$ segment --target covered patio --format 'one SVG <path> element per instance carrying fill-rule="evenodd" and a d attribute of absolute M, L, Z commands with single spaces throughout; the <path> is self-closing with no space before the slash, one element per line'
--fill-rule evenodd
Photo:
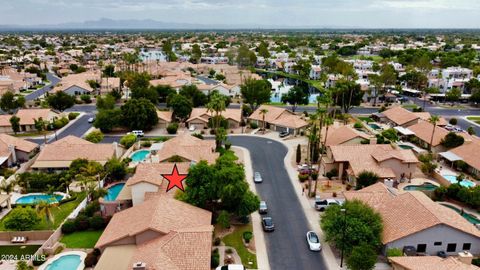
<path fill-rule="evenodd" d="M 0 194 L 0 219 L 7 215 L 8 213 L 11 209 L 11 194 Z"/>
<path fill-rule="evenodd" d="M 457 155 L 450 151 L 445 151 L 447 152 L 443 152 L 439 153 L 439 156 L 444 160 L 446 160 L 450 162 L 451 168 L 454 168 L 454 163 L 457 161 L 463 161 L 463 159 Z"/>

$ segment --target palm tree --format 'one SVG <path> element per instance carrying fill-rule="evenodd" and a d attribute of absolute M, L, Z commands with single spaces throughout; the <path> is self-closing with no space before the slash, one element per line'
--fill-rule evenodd
<path fill-rule="evenodd" d="M 435 132 L 436 126 L 440 119 L 437 115 L 433 115 L 427 120 L 432 124 L 433 124 L 432 134 L 431 136 L 430 143 L 428 148 L 429 152 L 431 152 L 432 144 L 433 144 L 433 140 Z"/>
<path fill-rule="evenodd" d="M 320 169 L 321 161 L 323 158 L 324 153 L 326 150 L 326 144 L 328 136 L 329 127 L 332 125 L 333 125 L 333 118 L 326 116 L 323 123 L 325 126 L 326 127 L 325 136 L 320 152 L 321 153 L 319 159 L 318 173 L 320 173 Z M 314 193 L 315 193 L 316 195 L 318 179 L 315 183 Z"/>
<path fill-rule="evenodd" d="M 262 126 L 263 134 L 265 134 L 265 124 L 266 126 L 265 120 L 265 116 L 268 112 L 268 110 L 264 108 L 260 110 L 260 114 L 262 115 Z"/>
<path fill-rule="evenodd" d="M 47 222 L 54 223 L 54 216 L 52 212 L 52 209 L 58 207 L 59 207 L 57 203 L 51 203 L 44 201 L 42 201 L 36 205 L 36 210 L 39 216 L 45 216 Z"/>
<path fill-rule="evenodd" d="M 0 187 L 0 191 L 7 193 L 5 194 L 9 194 L 14 191 L 13 190 L 15 186 L 15 181 L 6 182 L 8 181 L 5 179 L 1 182 Z"/>
<path fill-rule="evenodd" d="M 215 133 L 218 133 L 221 121 L 220 116 L 221 118 L 221 112 L 226 110 L 226 97 L 218 92 L 217 90 L 210 95 L 210 101 L 206 104 L 207 110 L 207 112 L 213 112 L 215 113 L 214 120 L 212 124 L 214 125 Z M 220 146 L 221 142 L 217 138 L 216 140 L 216 146 L 217 150 Z"/>

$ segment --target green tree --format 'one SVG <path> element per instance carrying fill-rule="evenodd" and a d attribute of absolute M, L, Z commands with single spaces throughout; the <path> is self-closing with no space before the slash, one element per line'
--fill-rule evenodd
<path fill-rule="evenodd" d="M 462 93 L 462 90 L 458 88 L 453 88 L 447 92 L 445 96 L 446 100 L 451 102 L 455 102 L 459 101 Z"/>
<path fill-rule="evenodd" d="M 100 131 L 93 131 L 91 132 L 85 136 L 85 139 L 93 143 L 97 143 L 101 142 L 104 138 L 104 134 Z"/>
<path fill-rule="evenodd" d="M 20 207 L 12 210 L 9 214 L 4 221 L 4 225 L 6 229 L 14 231 L 24 231 L 33 229 L 35 225 L 37 225 L 41 220 L 37 214 L 35 210 L 30 207 L 26 207 L 24 208 Z"/>
<path fill-rule="evenodd" d="M 96 105 L 98 110 L 110 110 L 115 108 L 116 100 L 115 102 L 115 97 L 109 94 L 104 97 L 100 96 L 97 96 L 96 101 Z"/>
<path fill-rule="evenodd" d="M 214 120 L 214 126 L 215 134 L 219 133 L 221 113 L 226 110 L 226 96 L 223 95 L 217 92 L 215 92 L 210 96 L 210 100 L 207 104 L 206 107 L 208 112 L 212 112 L 215 114 L 213 118 Z M 219 149 L 221 146 L 221 141 L 220 141 L 216 139 L 216 149 Z"/>
<path fill-rule="evenodd" d="M 441 140 L 441 144 L 447 148 L 454 148 L 463 145 L 464 141 L 465 141 L 463 137 L 453 132 L 450 132 Z"/>
<path fill-rule="evenodd" d="M 321 227 L 325 235 L 325 240 L 339 248 L 343 247 L 347 255 L 350 254 L 355 246 L 358 246 L 363 243 L 367 244 L 372 247 L 377 248 L 381 246 L 381 237 L 383 226 L 381 216 L 366 204 L 357 200 L 345 202 L 344 207 L 346 209 L 346 213 L 341 213 L 341 206 L 332 206 L 327 209 L 321 219 Z M 345 238 L 343 233 L 345 227 Z"/>
<path fill-rule="evenodd" d="M 207 102 L 208 100 L 207 96 L 198 89 L 196 85 L 188 85 L 184 86 L 180 89 L 179 94 L 187 98 L 191 99 L 192 103 L 194 107 L 204 106 Z"/>
<path fill-rule="evenodd" d="M 237 64 L 241 67 L 245 67 L 252 66 L 256 63 L 256 57 L 254 52 L 250 51 L 248 47 L 244 45 L 241 45 L 238 50 L 237 52 L 237 56 L 236 60 Z"/>
<path fill-rule="evenodd" d="M 335 86 L 335 88 L 333 92 L 334 102 L 337 106 L 341 106 L 343 113 L 348 113 L 354 106 L 358 106 L 361 102 L 364 94 L 361 90 L 360 85 L 352 81 L 339 81 Z"/>
<path fill-rule="evenodd" d="M 298 86 L 293 86 L 286 94 L 282 95 L 281 101 L 285 104 L 287 103 L 291 105 L 292 107 L 292 111 L 295 112 L 298 105 L 308 105 L 309 101 L 309 94 L 307 89 L 303 89 L 302 87 Z"/>
<path fill-rule="evenodd" d="M 398 134 L 396 130 L 392 128 L 382 131 L 381 135 L 390 141 L 395 142 L 397 142 L 399 139 Z"/>
<path fill-rule="evenodd" d="M 368 171 L 364 171 L 360 173 L 356 179 L 356 187 L 357 189 L 361 189 L 365 187 L 367 187 L 374 184 L 378 182 L 379 178 L 379 177 L 376 173 Z"/>
<path fill-rule="evenodd" d="M 188 98 L 182 95 L 176 94 L 172 94 L 174 95 L 170 95 L 167 101 L 167 106 L 173 110 L 173 114 L 174 118 L 176 118 L 182 121 L 188 119 L 189 116 L 193 108 L 193 104 L 191 100 Z"/>
<path fill-rule="evenodd" d="M 310 71 L 312 66 L 310 61 L 308 60 L 301 59 L 297 61 L 296 62 L 292 67 L 292 70 L 296 71 L 299 76 L 304 79 L 308 79 L 310 74 Z"/>
<path fill-rule="evenodd" d="M 241 86 L 241 94 L 245 103 L 249 104 L 252 110 L 255 110 L 262 104 L 270 101 L 271 95 L 271 85 L 268 81 L 264 80 L 256 80 L 249 78 Z"/>
<path fill-rule="evenodd" d="M 14 115 L 10 118 L 10 120 L 9 121 L 12 127 L 13 132 L 16 134 L 20 131 L 20 118 Z"/>
<path fill-rule="evenodd" d="M 102 133 L 108 133 L 112 131 L 113 129 L 122 125 L 122 112 L 121 110 L 117 108 L 118 109 L 101 110 L 97 113 L 93 126 L 100 129 Z"/>
<path fill-rule="evenodd" d="M 62 112 L 67 109 L 71 107 L 75 104 L 75 97 L 69 95 L 62 91 L 58 91 L 60 92 L 57 92 L 53 95 L 49 95 L 47 98 L 47 102 L 51 108 L 55 109 Z"/>
<path fill-rule="evenodd" d="M 126 102 L 121 108 L 122 113 L 123 125 L 131 130 L 151 130 L 158 122 L 158 117 L 155 105 L 148 100 L 143 98 L 138 99 L 132 99 Z"/>
<path fill-rule="evenodd" d="M 29 266 L 26 261 L 22 260 L 18 260 L 20 261 L 17 261 L 16 268 L 14 269 L 19 270 L 33 270 L 34 268 L 33 266 Z"/>
<path fill-rule="evenodd" d="M 260 56 L 266 59 L 270 57 L 270 53 L 268 49 L 268 44 L 266 42 L 262 41 L 257 48 L 257 51 Z"/>
<path fill-rule="evenodd" d="M 476 135 L 476 134 L 475 130 L 473 126 L 469 126 L 467 129 L 467 133 L 470 135 Z"/>
<path fill-rule="evenodd" d="M 362 243 L 358 246 L 353 247 L 351 254 L 347 257 L 346 262 L 348 269 L 355 270 L 371 270 L 375 268 L 375 264 L 377 260 L 377 255 L 374 248 L 367 244 Z"/>
<path fill-rule="evenodd" d="M 1 96 L 0 101 L 0 107 L 3 111 L 8 112 L 17 108 L 18 108 L 17 103 L 15 99 L 15 95 L 12 92 L 8 91 Z"/>
<path fill-rule="evenodd" d="M 102 72 L 105 77 L 115 77 L 115 66 L 111 64 L 105 66 Z"/>
<path fill-rule="evenodd" d="M 202 55 L 202 51 L 199 45 L 198 44 L 194 44 L 192 47 L 192 53 L 191 58 L 192 62 L 197 63 L 199 63 L 200 59 Z"/>
<path fill-rule="evenodd" d="M 170 86 L 168 85 L 159 85 L 157 86 L 152 86 L 152 87 L 157 93 L 159 102 L 165 102 L 167 101 L 167 97 L 177 92 Z"/>
<path fill-rule="evenodd" d="M 110 179 L 119 180 L 123 180 L 125 177 L 127 173 L 127 164 L 114 157 L 110 159 L 109 159 L 105 165 L 105 172 L 108 176 Z"/>
<path fill-rule="evenodd" d="M 124 146 L 124 147 L 128 149 L 129 148 L 135 143 L 137 139 L 136 135 L 132 134 L 128 134 L 124 136 L 123 136 L 120 141 L 120 144 Z"/>
<path fill-rule="evenodd" d="M 219 224 L 225 229 L 231 228 L 230 227 L 230 213 L 226 212 L 228 211 L 221 210 L 219 214 L 216 221 Z"/>
<path fill-rule="evenodd" d="M 299 164 L 300 164 L 301 160 L 301 148 L 300 144 L 298 144 L 296 150 L 296 163 Z"/>
<path fill-rule="evenodd" d="M 431 152 L 432 145 L 433 143 L 434 135 L 436 128 L 437 124 L 440 120 L 439 116 L 433 115 L 427 120 L 433 125 L 432 133 L 428 149 L 429 149 L 429 152 Z"/>
<path fill-rule="evenodd" d="M 40 217 L 45 217 L 45 220 L 50 223 L 53 224 L 55 220 L 54 221 L 54 216 L 52 211 L 53 209 L 58 207 L 58 205 L 57 203 L 53 203 L 42 201 L 35 206 L 37 213 Z"/>

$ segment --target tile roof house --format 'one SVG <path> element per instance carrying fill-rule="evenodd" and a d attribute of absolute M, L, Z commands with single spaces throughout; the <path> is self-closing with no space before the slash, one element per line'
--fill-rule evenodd
<path fill-rule="evenodd" d="M 394 148 L 390 145 L 379 145 L 375 144 L 361 145 L 345 145 L 333 145 L 327 147 L 327 153 L 322 161 L 322 165 L 326 173 L 334 168 L 338 170 L 338 178 L 343 179 L 345 174 L 347 179 L 351 184 L 355 184 L 355 178 L 362 172 L 367 171 L 376 173 L 381 180 L 390 179 L 399 180 L 403 178 L 411 178 L 417 168 L 418 160 L 412 151 Z"/>
<path fill-rule="evenodd" d="M 160 148 L 156 154 L 159 158 L 159 162 L 168 162 L 169 159 L 175 156 L 181 158 L 185 162 L 193 162 L 195 163 L 204 160 L 210 163 L 214 163 L 219 155 L 215 150 L 215 140 L 203 140 L 190 135 L 191 134 L 184 133 L 177 136 L 162 143 Z"/>
<path fill-rule="evenodd" d="M 366 203 L 381 215 L 383 222 L 382 242 L 384 246 L 383 252 L 391 248 L 397 248 L 402 249 L 406 246 L 414 246 L 418 253 L 435 254 L 439 251 L 446 251 L 448 255 L 452 255 L 456 254 L 460 251 L 466 250 L 474 254 L 480 253 L 480 231 L 473 225 L 452 209 L 443 206 L 433 201 L 423 193 L 419 191 L 412 191 L 399 193 L 394 189 L 389 188 L 382 183 L 376 183 L 376 184 L 357 191 L 350 191 L 344 192 L 345 200 L 353 200 L 357 199 Z"/>
<path fill-rule="evenodd" d="M 103 165 L 112 157 L 119 157 L 121 151 L 118 145 L 114 144 L 95 144 L 80 138 L 71 135 L 44 146 L 31 168 L 39 170 L 59 170 L 68 169 L 72 161 L 78 159 L 86 159 L 98 162 Z"/>
<path fill-rule="evenodd" d="M 438 256 L 402 256 L 398 257 L 392 257 L 388 259 L 392 265 L 393 270 L 429 270 L 433 269 L 438 270 L 480 270 L 480 267 L 471 264 L 471 258 L 469 262 L 465 262 L 458 258 L 452 257 L 442 258 Z"/>
<path fill-rule="evenodd" d="M 54 91 L 62 91 L 72 96 L 77 95 L 88 94 L 92 94 L 95 89 L 92 88 L 88 82 L 89 81 L 95 81 L 101 84 L 101 77 L 99 72 L 93 72 L 90 71 L 77 74 L 72 74 L 62 78 L 61 82 L 54 88 Z"/>
<path fill-rule="evenodd" d="M 276 131 L 282 132 L 283 131 L 287 131 L 294 135 L 298 134 L 308 126 L 308 123 L 300 116 L 284 108 L 274 106 L 266 105 L 262 105 L 249 116 L 249 120 L 257 123 L 259 127 L 262 127 L 265 118 L 266 128 Z M 267 110 L 266 114 L 264 115 L 261 113 L 263 109 Z"/>
<path fill-rule="evenodd" d="M 54 118 L 59 117 L 59 115 L 51 110 L 49 109 L 19 109 L 15 115 L 19 118 L 20 118 L 20 131 L 22 132 L 26 132 L 36 130 L 35 127 L 35 120 L 37 120 L 40 118 L 45 121 L 51 122 Z"/>
<path fill-rule="evenodd" d="M 480 176 L 480 142 L 476 141 L 475 141 L 471 143 L 466 143 L 456 148 L 450 150 L 449 153 L 450 152 L 461 158 L 469 167 L 468 172 L 474 175 Z"/>
<path fill-rule="evenodd" d="M 161 111 L 157 110 L 158 122 L 157 127 L 160 128 L 166 128 L 172 121 L 173 112 L 171 111 Z"/>
<path fill-rule="evenodd" d="M 414 114 L 418 116 L 421 120 L 427 121 L 431 118 L 431 114 L 428 112 L 414 112 Z M 437 122 L 437 126 L 443 127 L 444 126 L 448 125 L 448 121 L 444 118 L 443 117 L 439 117 L 439 122 Z"/>
<path fill-rule="evenodd" d="M 378 118 L 381 120 L 380 121 L 392 124 L 393 126 L 397 126 L 408 127 L 412 125 L 417 123 L 420 118 L 421 117 L 405 109 L 400 106 L 396 106 L 384 111 L 383 112 L 378 114 L 374 114 L 374 118 Z"/>
<path fill-rule="evenodd" d="M 5 134 L 0 134 L 0 166 L 11 166 L 15 163 L 20 162 L 24 162 L 29 160 L 31 155 L 38 149 L 39 145 L 35 143 L 15 137 Z"/>
<path fill-rule="evenodd" d="M 338 127 L 330 127 L 328 133 L 326 142 L 326 146 L 340 145 L 347 144 L 360 144 L 362 140 L 368 140 L 370 136 L 353 128 L 349 126 L 340 126 Z M 323 137 L 326 134 L 325 129 L 322 131 Z"/>
<path fill-rule="evenodd" d="M 102 251 L 102 255 L 95 268 L 97 270 L 130 270 L 136 265 L 144 266 L 140 269 L 157 270 L 169 269 L 176 270 L 210 270 L 210 265 L 213 227 L 211 223 L 212 213 L 164 195 L 155 195 L 150 197 L 144 202 L 115 214 L 99 239 L 95 247 Z"/>
<path fill-rule="evenodd" d="M 198 129 L 202 129 L 208 126 L 209 119 L 215 116 L 215 112 L 209 111 L 205 108 L 193 108 L 189 118 L 186 122 L 189 126 L 194 125 Z M 229 128 L 238 128 L 242 119 L 241 113 L 242 113 L 241 109 L 232 109 L 228 108 L 221 112 L 220 113 L 221 116 L 228 121 Z"/>

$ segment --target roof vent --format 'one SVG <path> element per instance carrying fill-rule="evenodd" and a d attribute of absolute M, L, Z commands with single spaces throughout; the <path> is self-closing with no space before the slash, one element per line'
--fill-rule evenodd
<path fill-rule="evenodd" d="M 146 263 L 142 262 L 137 262 L 133 264 L 132 270 L 146 270 Z"/>

